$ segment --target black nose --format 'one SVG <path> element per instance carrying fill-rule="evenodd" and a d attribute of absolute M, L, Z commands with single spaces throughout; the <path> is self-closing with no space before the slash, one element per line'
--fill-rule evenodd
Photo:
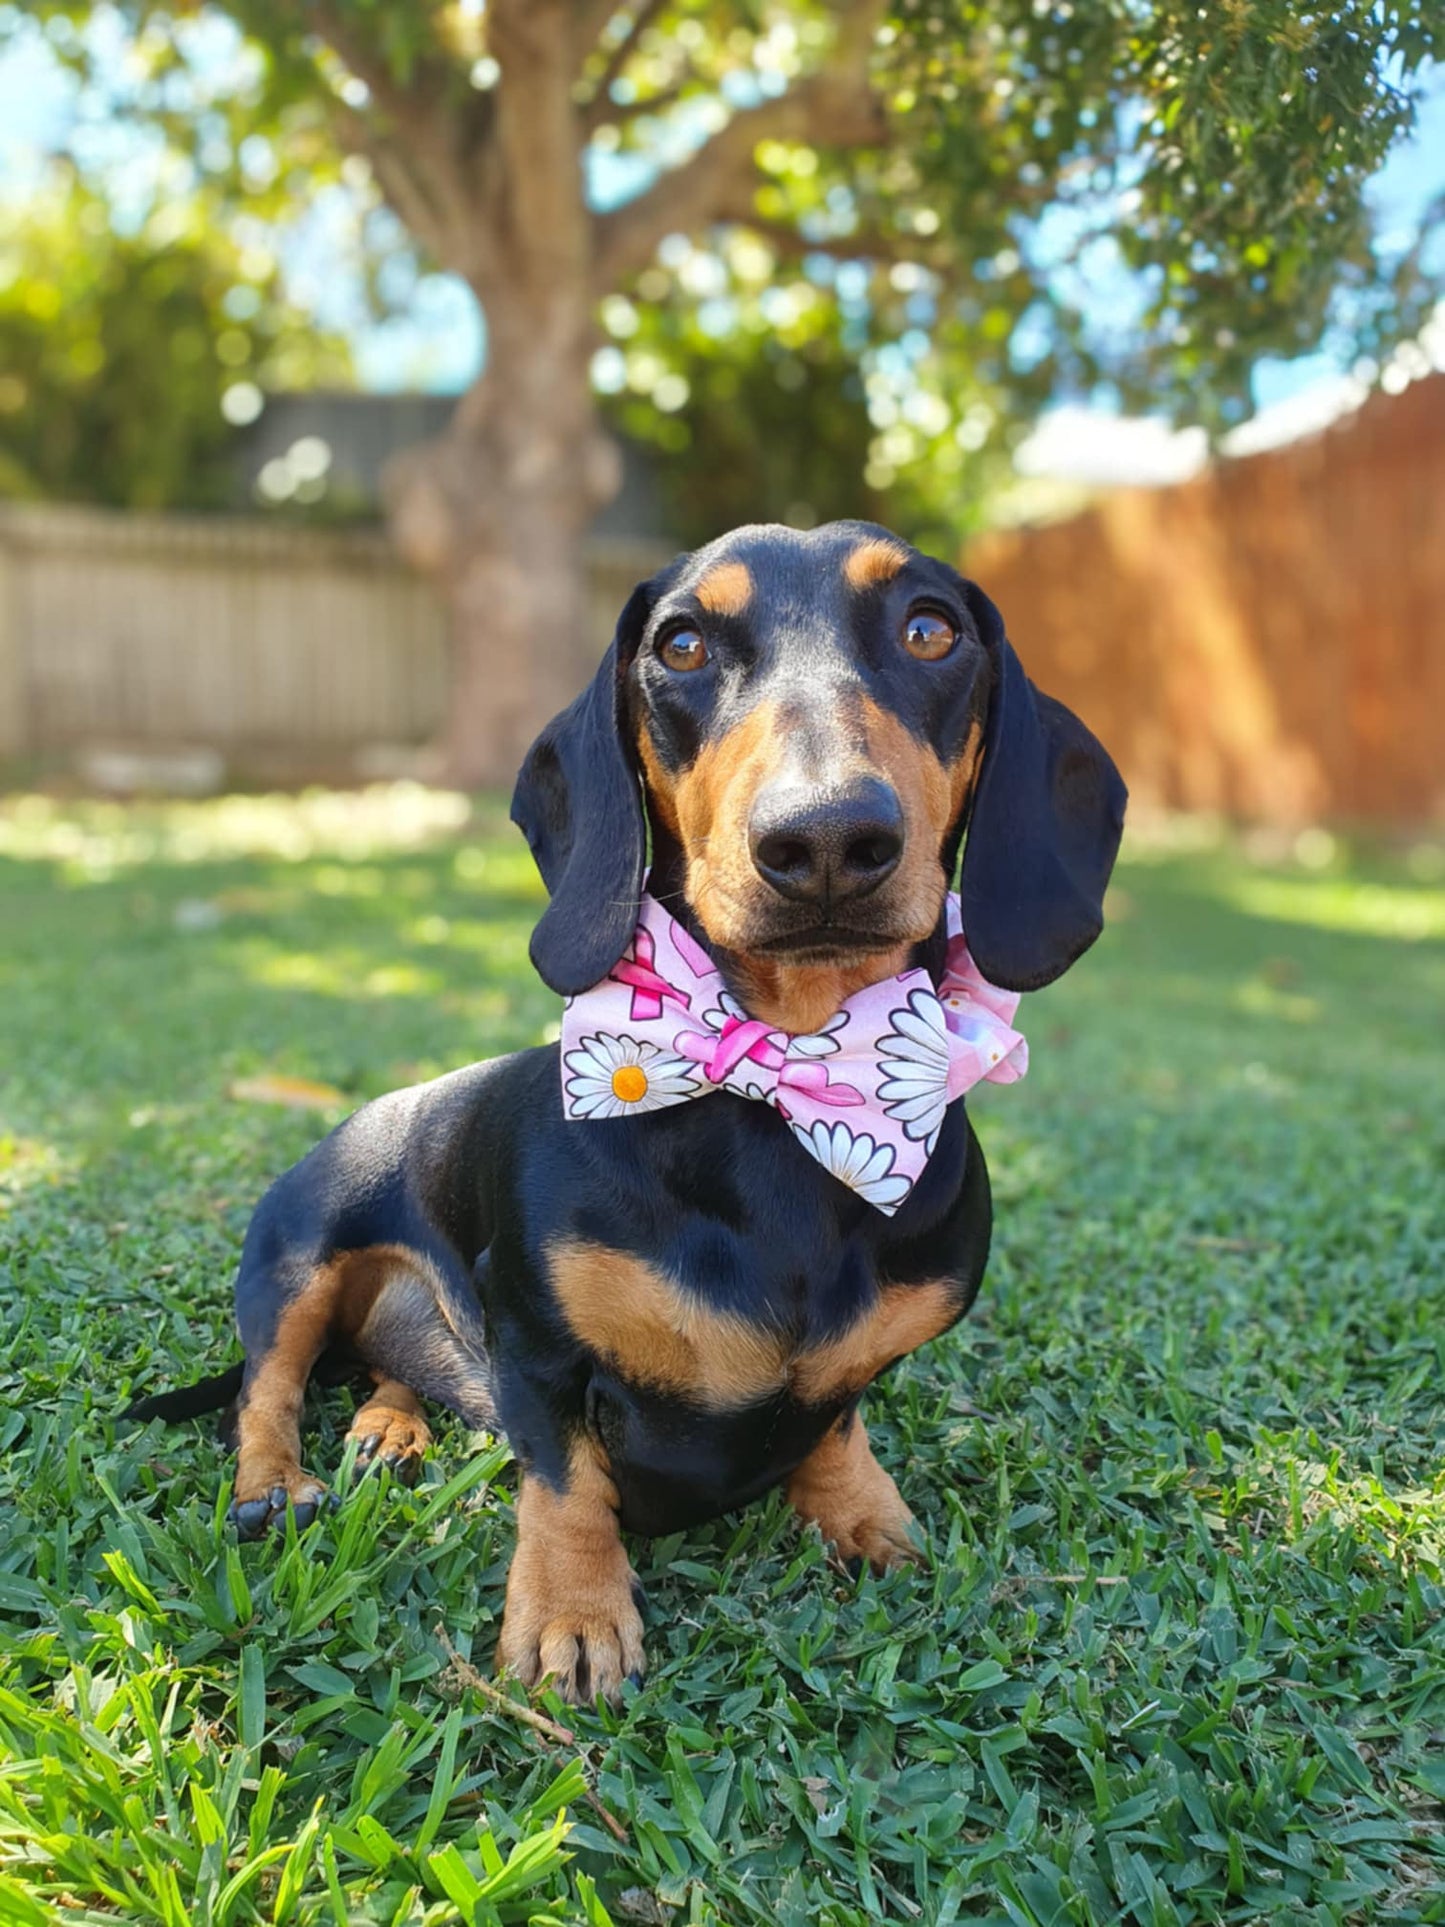
<path fill-rule="evenodd" d="M 780 894 L 790 899 L 831 903 L 862 896 L 877 888 L 896 868 L 904 849 L 905 827 L 901 806 L 893 789 L 879 779 L 863 779 L 836 789 L 790 785 L 770 785 L 756 797 L 749 822 L 750 851 L 756 871 Z"/>

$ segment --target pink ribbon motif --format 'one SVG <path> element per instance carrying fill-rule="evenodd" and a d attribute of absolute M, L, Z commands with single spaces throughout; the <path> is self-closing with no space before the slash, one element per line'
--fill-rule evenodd
<path fill-rule="evenodd" d="M 561 1033 L 562 1100 L 566 1118 L 608 1120 L 660 1109 L 722 1090 L 772 1106 L 804 1148 L 840 1181 L 886 1215 L 898 1210 L 927 1165 L 949 1104 L 978 1081 L 1014 1082 L 1027 1070 L 1027 1043 L 1012 1025 L 1019 997 L 986 982 L 967 951 L 955 896 L 947 904 L 948 947 L 945 975 L 936 990 L 923 969 L 910 970 L 854 993 L 820 1032 L 798 1036 L 770 1026 L 738 1009 L 706 951 L 654 900 L 644 896 L 633 944 L 604 980 L 564 1005 Z"/>
<path fill-rule="evenodd" d="M 622 958 L 609 974 L 609 980 L 633 987 L 629 1016 L 635 1022 L 653 1021 L 663 1014 L 663 999 L 672 998 L 686 1010 L 692 1001 L 687 994 L 660 975 L 655 968 L 655 940 L 643 924 L 639 924 L 630 954 Z"/>
<path fill-rule="evenodd" d="M 776 1075 L 777 1090 L 790 1089 L 807 1092 L 815 1102 L 833 1107 L 847 1107 L 867 1103 L 863 1093 L 847 1083 L 830 1083 L 825 1066 L 816 1060 L 789 1060 L 784 1049 L 772 1041 L 775 1033 L 759 1020 L 727 1014 L 718 1033 L 679 1032 L 673 1044 L 681 1054 L 701 1064 L 706 1077 L 714 1085 L 725 1084 L 729 1073 L 747 1060 Z M 775 1092 L 770 1099 L 786 1119 L 792 1115 Z"/>

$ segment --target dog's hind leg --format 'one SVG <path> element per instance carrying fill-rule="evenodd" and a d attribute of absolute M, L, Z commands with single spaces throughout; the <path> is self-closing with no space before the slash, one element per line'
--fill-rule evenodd
<path fill-rule="evenodd" d="M 418 1396 L 440 1403 L 458 1414 L 472 1429 L 493 1429 L 496 1418 L 482 1319 L 470 1282 L 420 1250 L 406 1246 L 374 1247 L 368 1255 L 383 1268 L 378 1290 L 349 1340 L 356 1353 L 372 1368 L 379 1387 L 369 1404 L 385 1404 L 401 1417 L 411 1417 Z M 394 1397 L 397 1392 L 412 1394 L 411 1405 Z"/>
<path fill-rule="evenodd" d="M 464 1293 L 429 1256 L 407 1244 L 379 1244 L 334 1254 L 287 1283 L 264 1269 L 237 1282 L 238 1325 L 247 1356 L 245 1377 L 236 1413 L 237 1468 L 231 1518 L 242 1538 L 258 1537 L 294 1507 L 299 1526 L 310 1522 L 327 1491 L 300 1463 L 300 1417 L 307 1380 L 322 1354 L 332 1348 L 370 1364 L 378 1388 L 352 1430 L 359 1440 L 378 1440 L 368 1452 L 414 1465 L 427 1441 L 417 1393 L 447 1404 L 475 1427 L 494 1422 L 487 1363 L 480 1341 L 480 1317 Z"/>
<path fill-rule="evenodd" d="M 242 1539 L 256 1538 L 284 1518 L 288 1506 L 294 1508 L 298 1528 L 309 1524 L 326 1495 L 326 1487 L 306 1473 L 300 1462 L 300 1418 L 308 1376 L 333 1336 L 344 1285 L 343 1273 L 335 1263 L 319 1265 L 293 1283 L 265 1271 L 248 1276 L 244 1268 L 237 1292 L 238 1327 L 246 1354 L 245 1373 L 235 1412 L 234 1433 L 238 1456 L 230 1518 Z"/>

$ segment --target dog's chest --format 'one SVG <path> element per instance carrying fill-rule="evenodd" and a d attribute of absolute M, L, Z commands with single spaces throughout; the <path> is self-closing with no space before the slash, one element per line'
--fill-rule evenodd
<path fill-rule="evenodd" d="M 722 1266 L 711 1276 L 697 1263 L 660 1264 L 653 1259 L 574 1240 L 549 1248 L 551 1283 L 572 1335 L 623 1382 L 715 1411 L 734 1411 L 781 1397 L 808 1408 L 833 1405 L 861 1391 L 881 1370 L 946 1329 L 959 1314 L 960 1290 L 951 1278 L 883 1285 L 855 1263 L 841 1276 L 805 1275 L 793 1290 L 747 1292 Z"/>

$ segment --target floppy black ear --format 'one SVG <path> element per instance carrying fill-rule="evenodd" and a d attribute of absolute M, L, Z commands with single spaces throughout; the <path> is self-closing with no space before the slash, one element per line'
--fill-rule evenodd
<path fill-rule="evenodd" d="M 1127 790 L 1112 760 L 1091 732 L 1065 706 L 1033 688 L 1008 641 L 998 609 L 973 583 L 967 583 L 968 598 L 992 665 L 994 680 L 981 772 L 972 807 L 961 874 L 961 921 L 973 956 L 984 976 L 1000 987 L 1022 991 L 1038 988 L 1059 977 L 1099 935 L 1103 925 L 1102 902 L 1121 836 Z"/>
<path fill-rule="evenodd" d="M 577 994 L 601 980 L 627 949 L 637 923 L 646 847 L 640 780 L 624 723 L 623 684 L 653 601 L 653 582 L 634 589 L 594 679 L 576 700 L 543 729 L 525 757 L 512 798 L 511 817 L 524 833 L 552 900 L 533 932 L 529 955 L 543 982 L 563 996 Z"/>

